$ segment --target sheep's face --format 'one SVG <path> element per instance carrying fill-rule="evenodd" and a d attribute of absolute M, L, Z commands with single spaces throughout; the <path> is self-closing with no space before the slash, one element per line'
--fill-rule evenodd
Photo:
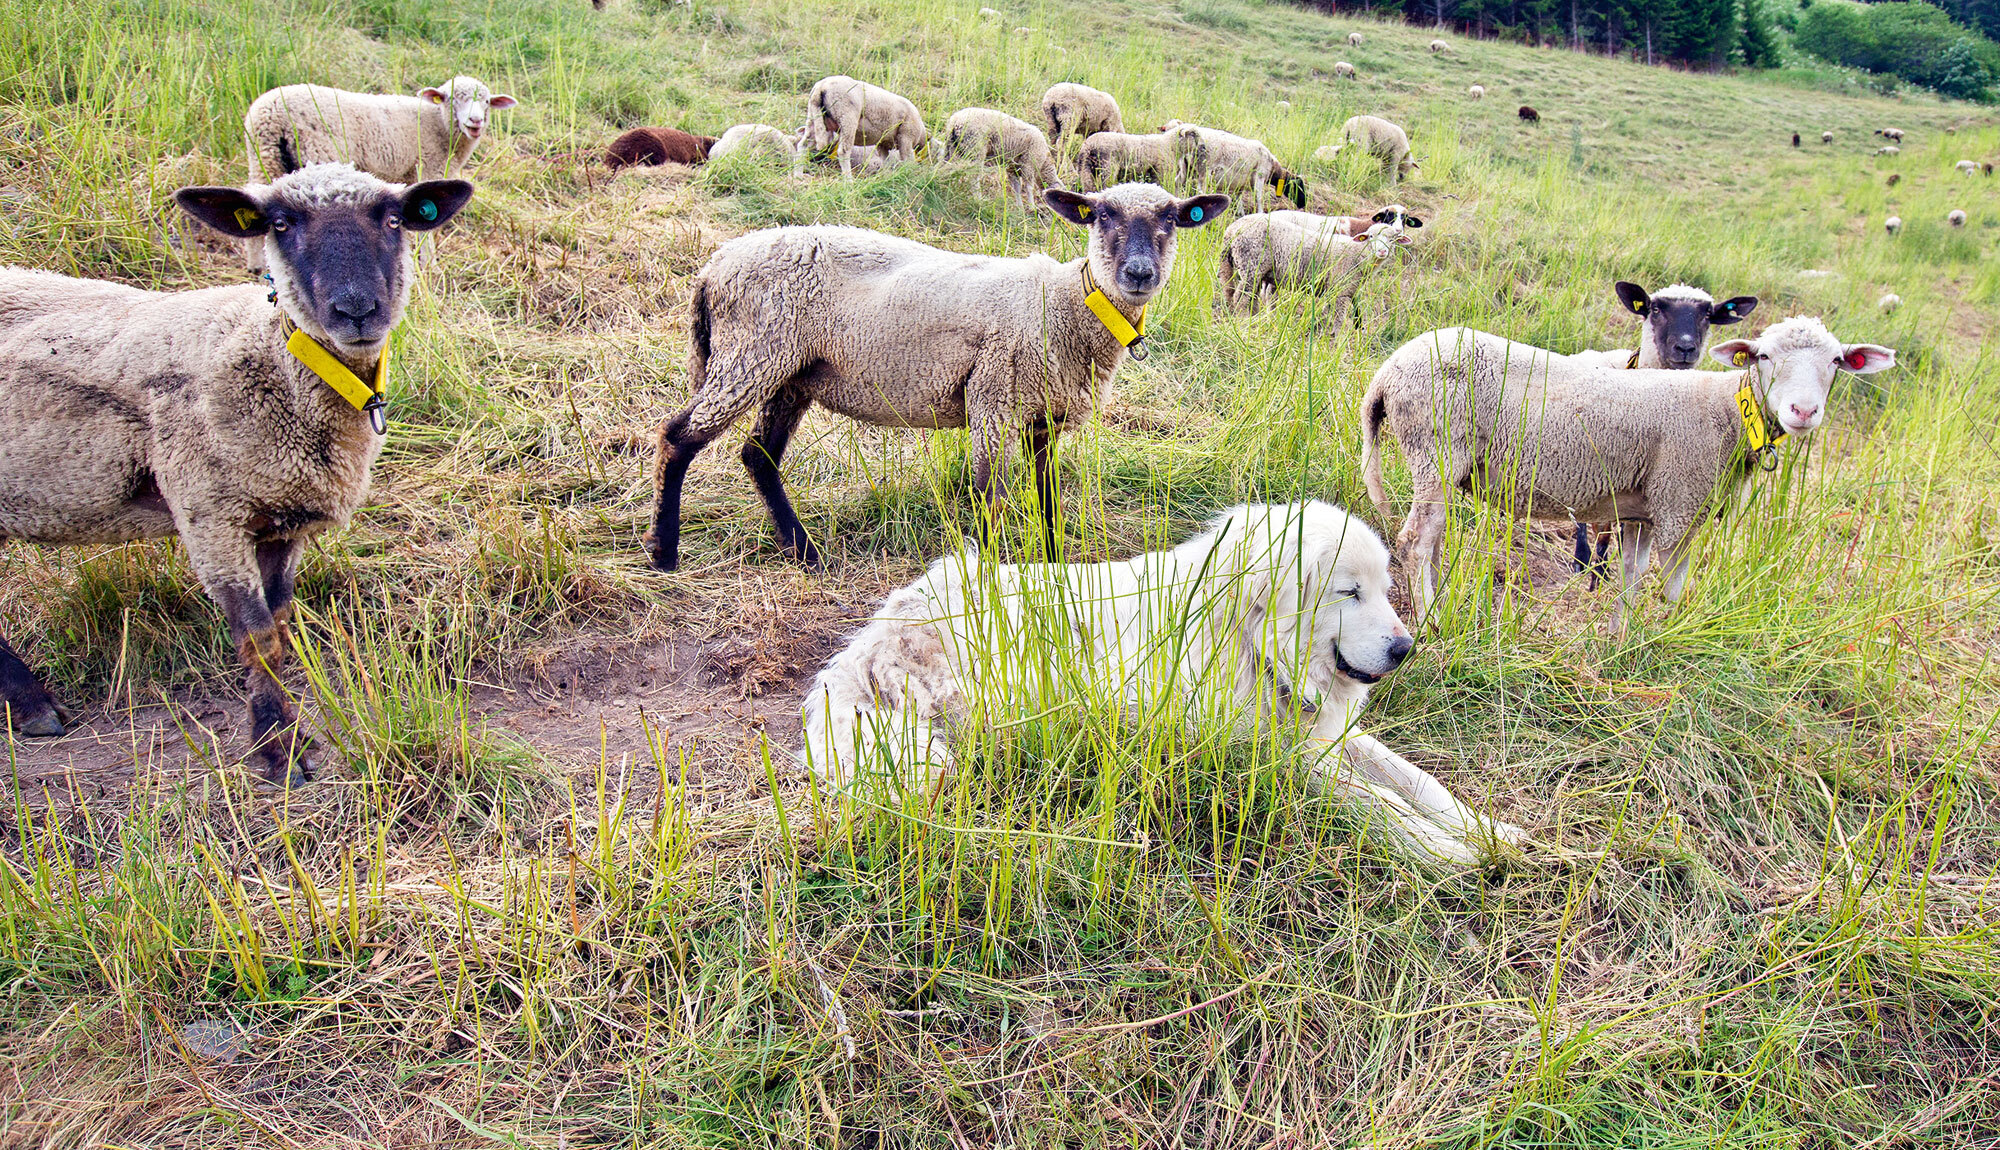
<path fill-rule="evenodd" d="M 1317 705 L 1343 683 L 1365 687 L 1398 669 L 1414 646 L 1412 638 L 1390 601 L 1389 552 L 1372 529 L 1333 506 L 1314 502 L 1303 509 L 1304 524 L 1280 518 L 1264 527 L 1284 540 L 1283 547 L 1299 546 L 1301 575 L 1278 566 L 1271 577 L 1246 580 L 1246 591 L 1259 597 L 1266 612 L 1254 612 L 1247 620 L 1246 640 L 1261 651 L 1264 663 L 1285 686 Z M 1303 677 L 1287 656 L 1271 649 L 1274 639 L 1283 651 L 1304 656 Z"/>
<path fill-rule="evenodd" d="M 318 164 L 294 172 L 267 186 L 185 188 L 176 193 L 177 202 L 194 217 L 226 234 L 245 239 L 262 239 L 278 304 L 294 322 L 335 351 L 362 360 L 378 354 L 403 311 L 408 292 L 410 261 L 406 232 L 432 230 L 449 220 L 472 198 L 472 185 L 462 180 L 431 181 L 408 187 L 387 183 L 344 164 Z"/>
<path fill-rule="evenodd" d="M 1724 365 L 1749 371 L 1762 398 L 1765 414 L 1790 434 L 1808 434 L 1823 422 L 1825 405 L 1836 371 L 1845 370 L 1858 375 L 1871 374 L 1895 365 L 1894 350 L 1871 344 L 1842 345 L 1816 318 L 1798 317 L 1776 324 L 1754 340 L 1734 339 L 1717 344 L 1710 354 Z"/>
<path fill-rule="evenodd" d="M 1651 346 L 1657 366 L 1672 370 L 1692 369 L 1698 362 L 1712 325 L 1734 324 L 1751 314 L 1757 303 L 1756 297 L 1740 296 L 1718 303 L 1707 292 L 1677 283 L 1652 296 L 1636 283 L 1620 281 L 1614 287 L 1625 309 L 1642 321 L 1642 340 Z"/>
<path fill-rule="evenodd" d="M 445 88 L 423 88 L 417 95 L 441 107 L 447 119 L 458 133 L 476 142 L 482 136 L 487 124 L 490 111 L 514 107 L 517 101 L 510 95 L 492 94 L 485 84 L 471 77 L 458 76 Z"/>
<path fill-rule="evenodd" d="M 1204 226 L 1221 215 L 1229 207 L 1229 196 L 1212 194 L 1178 199 L 1156 185 L 1127 182 L 1091 195 L 1050 188 L 1045 194 L 1047 203 L 1061 217 L 1091 230 L 1086 259 L 1096 282 L 1116 301 L 1133 308 L 1144 306 L 1165 286 L 1172 267 L 1178 230 Z"/>

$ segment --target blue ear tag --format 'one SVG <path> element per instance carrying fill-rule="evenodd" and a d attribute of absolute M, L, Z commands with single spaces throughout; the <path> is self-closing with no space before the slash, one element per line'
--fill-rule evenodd
<path fill-rule="evenodd" d="M 1200 206 L 1195 206 L 1190 209 L 1190 217 L 1191 221 L 1198 222 L 1202 220 L 1204 215 L 1203 210 Z"/>
<path fill-rule="evenodd" d="M 418 202 L 415 208 L 417 216 L 427 222 L 435 220 L 438 215 L 438 208 L 433 201 L 427 199 Z"/>

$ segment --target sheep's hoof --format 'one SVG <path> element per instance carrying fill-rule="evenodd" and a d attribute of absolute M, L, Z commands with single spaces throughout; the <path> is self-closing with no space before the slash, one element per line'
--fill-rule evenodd
<path fill-rule="evenodd" d="M 670 572 L 676 570 L 678 566 L 677 548 L 669 549 L 661 547 L 653 533 L 649 530 L 643 538 L 642 543 L 648 555 L 650 563 L 655 569 L 664 572 Z"/>
<path fill-rule="evenodd" d="M 315 773 L 313 759 L 315 744 L 310 737 L 296 730 L 274 734 L 250 755 L 250 763 L 264 781 L 274 787 L 301 787 L 311 782 Z"/>
<path fill-rule="evenodd" d="M 21 736 L 33 738 L 51 738 L 63 736 L 67 733 L 65 725 L 57 709 L 52 705 L 38 713 L 16 723 L 16 730 Z"/>

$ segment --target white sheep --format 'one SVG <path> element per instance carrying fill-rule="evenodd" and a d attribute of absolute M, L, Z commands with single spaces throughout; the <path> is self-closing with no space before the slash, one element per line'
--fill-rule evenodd
<path fill-rule="evenodd" d="M 1330 150 L 1315 153 L 1316 157 L 1324 155 L 1329 163 L 1336 160 L 1340 151 L 1349 145 L 1357 145 L 1381 161 L 1384 173 L 1393 187 L 1400 178 L 1419 172 L 1420 167 L 1412 157 L 1409 136 L 1401 127 L 1385 119 L 1370 115 L 1357 115 L 1347 120 L 1341 128 L 1342 142 L 1331 146 Z"/>
<path fill-rule="evenodd" d="M 1404 228 L 1422 227 L 1421 220 L 1407 214 L 1401 205 L 1389 205 L 1375 215 L 1359 238 L 1352 234 L 1355 217 L 1326 217 L 1298 211 L 1247 215 L 1231 224 L 1225 233 L 1212 309 L 1218 313 L 1255 314 L 1266 292 L 1287 288 L 1335 296 L 1330 310 L 1331 330 L 1338 331 L 1358 289 L 1375 270 L 1387 262 L 1397 246 L 1411 241 Z"/>
<path fill-rule="evenodd" d="M 982 108 L 962 108 L 947 120 L 943 159 L 966 159 L 982 164 L 995 160 L 1005 173 L 1009 193 L 1023 197 L 1031 208 L 1040 192 L 1051 187 L 1062 188 L 1049 142 L 1037 126 L 997 110 Z"/>
<path fill-rule="evenodd" d="M 472 186 L 461 180 L 391 185 L 345 164 L 317 164 L 281 177 L 268 186 L 182 188 L 175 196 L 182 208 L 217 232 L 264 246 L 275 302 L 260 283 L 166 293 L 18 268 L 0 270 L 0 540 L 93 545 L 179 535 L 195 575 L 223 613 L 248 676 L 250 753 L 266 778 L 278 783 L 310 779 L 312 745 L 278 680 L 297 564 L 313 535 L 346 522 L 367 495 L 369 467 L 383 445 L 388 339 L 403 316 L 413 273 L 408 235 L 442 226 L 472 197 Z M 62 734 L 61 710 L 0 638 L 0 697 L 26 735 Z"/>
<path fill-rule="evenodd" d="M 1485 94 L 1485 88 L 1481 85 L 1475 84 L 1468 87 L 1468 97 L 1473 100 L 1482 100 Z"/>
<path fill-rule="evenodd" d="M 1099 132 L 1124 133 L 1122 112 L 1115 98 L 1109 93 L 1079 83 L 1066 82 L 1053 85 L 1042 96 L 1041 107 L 1048 129 L 1048 140 L 1052 146 L 1060 146 L 1065 136 L 1070 135 L 1085 138 Z"/>
<path fill-rule="evenodd" d="M 1888 145 L 1877 148 L 1873 154 L 1879 156 L 1896 156 L 1900 154 L 1900 147 L 1893 145 Z"/>
<path fill-rule="evenodd" d="M 1968 217 L 1966 212 L 1960 209 L 1954 209 L 1947 214 L 1947 222 L 1950 227 L 1957 228 L 1962 228 L 1966 225 Z"/>
<path fill-rule="evenodd" d="M 921 115 L 910 100 L 883 88 L 841 74 L 819 80 L 808 93 L 805 137 L 814 153 L 834 147 L 845 179 L 853 179 L 853 161 L 850 154 L 855 145 L 875 147 L 885 153 L 892 149 L 898 152 L 901 163 L 913 159 L 929 138 Z"/>
<path fill-rule="evenodd" d="M 1903 306 L 1903 299 L 1897 294 L 1892 292 L 1883 295 L 1877 302 L 1878 309 L 1885 314 L 1892 314 Z"/>
<path fill-rule="evenodd" d="M 1086 139 L 1077 156 L 1080 185 L 1086 191 L 1100 190 L 1123 180 L 1143 180 L 1163 184 L 1175 183 L 1177 166 L 1173 133 L 1166 131 L 1150 134 L 1132 134 L 1106 131 L 1093 134 Z"/>
<path fill-rule="evenodd" d="M 1904 136 L 1903 130 L 1896 128 L 1884 128 L 1875 130 L 1874 134 L 1881 136 L 1895 143 L 1900 143 Z"/>
<path fill-rule="evenodd" d="M 1365 36 L 1359 31 L 1353 31 L 1348 34 L 1347 41 L 1350 46 L 1361 46 L 1364 42 Z"/>
<path fill-rule="evenodd" d="M 1886 233 L 1893 235 L 1898 234 L 1903 224 L 1900 216 L 1892 215 L 1885 218 L 1883 225 Z"/>
<path fill-rule="evenodd" d="M 1223 131 L 1172 120 L 1165 128 L 1171 134 L 1177 172 L 1196 189 L 1253 194 L 1256 210 L 1263 210 L 1265 189 L 1270 187 L 1302 209 L 1306 201 L 1304 181 L 1280 164 L 1269 148 L 1260 141 Z"/>
<path fill-rule="evenodd" d="M 688 466 L 702 448 L 748 410 L 761 413 L 742 456 L 787 552 L 810 564 L 820 557 L 791 508 L 777 468 L 791 434 L 814 401 L 851 418 L 880 426 L 971 429 L 973 482 L 992 508 L 1006 491 L 1005 474 L 1015 441 L 1025 434 L 1031 443 L 1050 555 L 1054 555 L 1055 473 L 1051 463 L 1054 440 L 1070 421 L 1084 421 L 1101 404 L 1117 367 L 1144 336 L 1145 310 L 1170 278 L 1179 230 L 1207 225 L 1229 206 L 1223 195 L 1177 199 L 1152 184 L 1123 184 L 1093 196 L 1051 188 L 1044 199 L 1063 219 L 1091 229 L 1086 256 L 1063 264 L 1042 255 L 1014 258 L 947 252 L 903 238 L 847 227 L 789 227 L 754 232 L 722 244 L 694 279 L 689 374 L 694 400 L 660 430 L 654 523 L 646 542 L 654 564 L 664 571 L 679 565 L 680 494 Z"/>
<path fill-rule="evenodd" d="M 1823 144 L 1831 144 L 1834 139 L 1834 133 L 1830 130 L 1822 132 L 1821 140 Z"/>
<path fill-rule="evenodd" d="M 1446 51 L 1448 47 L 1447 43 L 1441 39 L 1433 39 L 1428 46 L 1428 50 L 1434 54 Z"/>
<path fill-rule="evenodd" d="M 1959 174 L 1971 175 L 1979 174 L 1980 166 L 1979 162 L 1971 159 L 1962 159 L 1954 165 Z"/>
<path fill-rule="evenodd" d="M 1336 61 L 1333 71 L 1336 78 L 1342 78 L 1353 79 L 1357 78 L 1357 72 L 1355 67 L 1352 63 L 1345 61 Z"/>
<path fill-rule="evenodd" d="M 712 162 L 739 151 L 760 151 L 788 161 L 796 161 L 801 157 L 793 136 L 769 124 L 737 124 L 724 132 L 709 149 L 708 158 Z"/>
<path fill-rule="evenodd" d="M 1867 375 L 1894 365 L 1894 351 L 1871 344 L 1843 345 L 1815 318 L 1780 321 L 1754 340 L 1727 340 L 1710 351 L 1714 359 L 1742 370 L 1722 372 L 1616 370 L 1593 366 L 1483 332 L 1458 327 L 1426 333 L 1398 348 L 1376 372 L 1362 403 L 1362 472 L 1371 499 L 1387 515 L 1390 504 L 1382 480 L 1379 432 L 1386 423 L 1402 448 L 1414 479 L 1411 510 L 1398 539 L 1419 621 L 1433 601 L 1450 491 L 1465 488 L 1517 517 L 1621 522 L 1624 592 L 1611 629 L 1622 633 L 1626 608 L 1657 544 L 1666 557 L 1665 594 L 1670 603 L 1680 600 L 1695 530 L 1713 514 L 1718 490 L 1739 488 L 1760 463 L 1775 465 L 1776 442 L 1789 435 L 1805 436 L 1819 426 L 1836 369 Z M 1738 409 L 1738 392 L 1750 388 L 1748 411 Z"/>
<path fill-rule="evenodd" d="M 983 7 L 978 10 L 977 16 L 983 19 L 996 20 L 1000 18 L 1001 14 L 999 11 L 990 7 Z"/>

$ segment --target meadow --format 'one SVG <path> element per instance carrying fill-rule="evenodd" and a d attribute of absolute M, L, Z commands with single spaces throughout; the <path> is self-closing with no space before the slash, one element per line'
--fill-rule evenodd
<path fill-rule="evenodd" d="M 1430 31 L 1241 0 L 1010 4 L 869 0 L 832 11 L 758 0 L 89 0 L 0 0 L 0 261 L 169 289 L 242 281 L 242 264 L 175 216 L 179 185 L 242 182 L 242 110 L 280 82 L 406 92 L 465 72 L 521 99 L 473 156 L 474 202 L 439 242 L 397 338 L 392 423 L 369 506 L 305 560 L 292 677 L 332 762 L 311 787 L 276 793 L 244 777 L 239 687 L 226 629 L 173 544 L 0 551 L 0 621 L 79 716 L 59 741 L 12 739 L 0 830 L 0 1146 L 1985 1147 L 2000 1143 L 2000 668 L 2000 427 L 1996 184 L 1952 170 L 1956 159 L 2000 160 L 2000 120 L 1977 106 L 1879 95 L 1834 69 L 1714 76 L 1459 37 L 1433 57 Z M 1234 501 L 1326 498 L 1393 532 L 1358 476 L 1358 399 L 1377 363 L 1418 332 L 1461 323 L 1565 352 L 1634 343 L 1610 284 L 1686 282 L 1762 300 L 1748 327 L 1811 313 L 1844 340 L 1894 346 L 1896 370 L 1838 385 L 1828 423 L 1701 537 L 1688 600 L 1671 612 L 1650 585 L 1624 638 L 1603 636 L 1615 591 L 1566 578 L 1564 544 L 1466 505 L 1453 517 L 1447 597 L 1406 667 L 1376 691 L 1366 728 L 1533 839 L 1475 870 L 1417 860 L 1301 781 L 1292 739 L 1237 738 L 1185 714 L 1134 714 L 1089 688 L 976 740 L 944 792 L 829 794 L 791 764 L 805 684 L 879 598 L 974 530 L 964 433 L 869 429 L 815 412 L 784 461 L 795 505 L 831 562 L 810 572 L 783 558 L 727 434 L 689 475 L 681 571 L 654 573 L 642 553 L 656 424 L 684 404 L 688 279 L 720 241 L 775 223 L 856 223 L 968 252 L 1081 254 L 1082 231 L 1006 204 L 969 169 L 925 163 L 849 183 L 732 161 L 610 175 L 595 158 L 623 126 L 798 125 L 807 87 L 840 71 L 904 92 L 936 127 L 962 105 L 1032 113 L 1049 83 L 1075 79 L 1116 93 L 1130 125 L 1187 119 L 1258 137 L 1306 172 L 1317 211 L 1399 200 L 1427 221 L 1420 242 L 1360 294 L 1359 324 L 1335 331 L 1314 298 L 1289 296 L 1248 321 L 1210 314 L 1220 226 L 1187 233 L 1143 363 L 1127 363 L 1101 418 L 1061 443 L 1068 553 L 1106 559 L 1173 542 Z M 1357 111 L 1409 126 L 1423 171 L 1391 192 L 1369 164 L 1307 161 Z M 1016 515 L 995 545 L 1032 555 L 1033 519 Z M 1067 651 L 1042 650 L 1055 679 L 1090 682 Z M 1871 155 L 1886 125 L 1908 132 L 1900 157 Z"/>

